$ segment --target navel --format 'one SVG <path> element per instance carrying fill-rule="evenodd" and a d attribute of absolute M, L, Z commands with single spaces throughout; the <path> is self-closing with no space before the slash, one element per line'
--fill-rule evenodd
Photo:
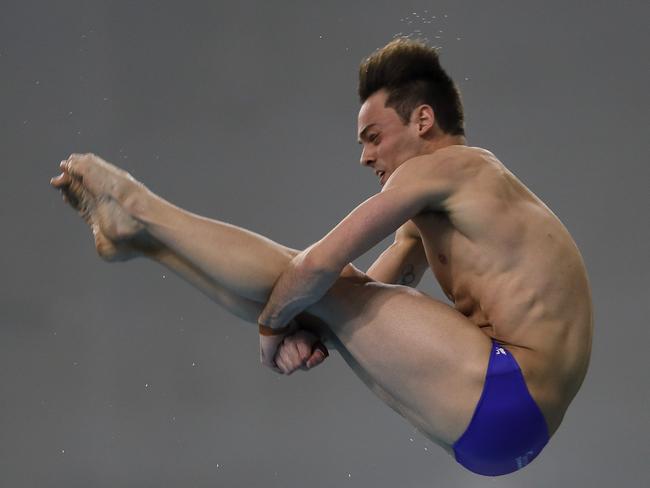
<path fill-rule="evenodd" d="M 447 264 L 447 257 L 443 254 L 439 253 L 438 256 L 439 261 L 443 264 Z"/>

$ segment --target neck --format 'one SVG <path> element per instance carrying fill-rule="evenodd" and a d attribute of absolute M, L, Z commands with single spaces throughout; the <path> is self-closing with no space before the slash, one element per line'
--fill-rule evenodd
<path fill-rule="evenodd" d="M 432 153 L 442 148 L 454 145 L 466 145 L 466 140 L 465 136 L 461 135 L 451 135 L 443 133 L 428 142 L 426 146 L 426 153 Z"/>

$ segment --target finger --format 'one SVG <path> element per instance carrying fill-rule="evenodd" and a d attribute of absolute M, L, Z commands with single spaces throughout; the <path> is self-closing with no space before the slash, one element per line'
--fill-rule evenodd
<path fill-rule="evenodd" d="M 292 366 L 297 367 L 301 365 L 303 361 L 295 341 L 286 341 L 283 348 L 283 353 L 287 359 L 287 363 Z"/>
<path fill-rule="evenodd" d="M 306 361 L 305 365 L 306 365 L 307 369 L 310 369 L 316 366 L 324 361 L 327 356 L 319 350 L 318 350 L 312 354 L 310 358 Z"/>
<path fill-rule="evenodd" d="M 313 346 L 318 340 L 318 337 L 310 332 L 303 329 L 299 329 L 292 335 L 287 337 L 286 340 L 292 341 L 295 345 L 298 351 L 298 355 L 303 362 L 307 360 L 310 356 L 312 352 Z"/>
<path fill-rule="evenodd" d="M 296 343 L 296 345 L 300 359 L 303 363 L 308 360 L 312 353 L 312 344 L 303 339 L 302 341 Z"/>
<path fill-rule="evenodd" d="M 275 372 L 280 374 L 284 374 L 284 372 L 280 366 L 278 365 L 277 361 L 273 361 L 271 364 L 267 364 L 267 368 L 268 367 Z"/>
<path fill-rule="evenodd" d="M 261 360 L 262 365 L 282 374 L 283 372 L 282 370 L 279 366 L 276 361 L 268 361 L 264 359 Z"/>
<path fill-rule="evenodd" d="M 282 374 L 287 374 L 288 369 L 289 369 L 286 364 L 284 359 L 280 357 L 278 357 L 275 362 L 276 367 L 277 367 Z"/>
<path fill-rule="evenodd" d="M 292 346 L 293 345 L 284 343 L 279 349 L 278 358 L 281 362 L 283 366 L 284 370 L 286 374 L 290 374 L 294 372 L 296 368 L 300 366 L 301 362 L 300 360 L 296 360 L 296 356 L 291 352 Z"/>
<path fill-rule="evenodd" d="M 312 354 L 306 363 L 306 367 L 310 368 L 319 364 L 325 360 L 329 355 L 327 348 L 319 341 L 315 346 Z"/>

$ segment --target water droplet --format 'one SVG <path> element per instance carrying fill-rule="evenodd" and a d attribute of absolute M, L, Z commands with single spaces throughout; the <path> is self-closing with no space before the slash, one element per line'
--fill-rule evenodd
<path fill-rule="evenodd" d="M 39 79 L 38 81 L 37 79 L 35 82 L 36 85 L 39 85 L 40 83 Z"/>
<path fill-rule="evenodd" d="M 409 438 L 410 442 L 413 442 L 414 441 L 413 438 Z"/>
<path fill-rule="evenodd" d="M 465 77 L 464 79 L 465 81 L 469 81 L 471 79 L 469 77 Z"/>
<path fill-rule="evenodd" d="M 196 363 L 194 361 L 192 364 L 193 367 L 196 367 Z"/>
<path fill-rule="evenodd" d="M 348 473 L 348 477 L 351 478 L 351 473 Z"/>
<path fill-rule="evenodd" d="M 145 385 L 145 388 L 148 388 L 149 386 L 149 385 L 147 382 Z"/>
<path fill-rule="evenodd" d="M 462 38 L 461 37 L 457 37 L 456 40 L 461 40 Z"/>
<path fill-rule="evenodd" d="M 65 453 L 65 450 L 63 449 L 62 448 L 61 453 Z"/>
<path fill-rule="evenodd" d="M 162 277 L 164 279 L 167 277 L 163 274 Z"/>

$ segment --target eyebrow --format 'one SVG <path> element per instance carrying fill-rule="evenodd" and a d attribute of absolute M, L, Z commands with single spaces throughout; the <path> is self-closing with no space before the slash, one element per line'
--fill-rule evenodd
<path fill-rule="evenodd" d="M 370 128 L 378 124 L 376 123 L 372 123 L 368 125 L 360 132 L 358 142 L 360 144 L 362 144 L 362 140 L 366 137 L 366 134 Z"/>

